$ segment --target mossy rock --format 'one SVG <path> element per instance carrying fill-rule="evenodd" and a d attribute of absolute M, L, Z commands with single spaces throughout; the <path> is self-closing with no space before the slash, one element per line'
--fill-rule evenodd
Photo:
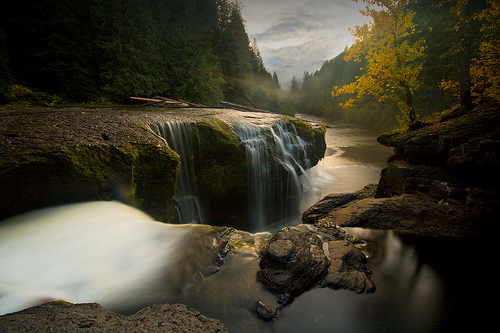
<path fill-rule="evenodd" d="M 33 209 L 75 202 L 102 200 L 118 200 L 144 210 L 155 218 L 164 221 L 173 220 L 173 211 L 171 207 L 171 199 L 176 187 L 176 175 L 179 163 L 178 155 L 166 148 L 142 145 L 129 145 L 121 147 L 107 145 L 78 145 L 74 146 L 63 146 L 58 153 L 47 152 L 41 156 L 35 156 L 32 161 L 27 161 L 1 173 L 0 186 L 6 190 L 2 196 L 4 216 L 17 214 Z M 161 174 L 158 170 L 164 170 Z M 153 203 L 151 197 L 155 198 Z"/>
<path fill-rule="evenodd" d="M 86 201 L 117 200 L 141 209 L 156 219 L 163 221 L 173 221 L 174 216 L 172 198 L 175 191 L 179 157 L 161 140 L 148 131 L 140 120 L 115 111 L 49 110 L 44 109 L 39 111 L 26 110 L 22 111 L 17 110 L 1 114 L 2 120 L 0 127 L 0 188 L 0 219 L 45 207 Z"/>
<path fill-rule="evenodd" d="M 196 176 L 195 183 L 207 214 L 211 219 L 210 223 L 217 225 L 227 225 L 229 220 L 244 220 L 247 214 L 248 181 L 246 155 L 238 137 L 227 124 L 215 118 L 212 122 L 196 122 L 196 132 L 198 137 L 196 150 L 195 162 Z"/>

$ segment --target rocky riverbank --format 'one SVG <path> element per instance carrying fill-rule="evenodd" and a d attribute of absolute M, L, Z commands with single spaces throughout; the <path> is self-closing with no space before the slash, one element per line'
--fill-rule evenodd
<path fill-rule="evenodd" d="M 392 229 L 408 235 L 441 239 L 457 239 L 481 237 L 497 221 L 500 211 L 499 178 L 497 173 L 500 165 L 500 106 L 495 103 L 484 103 L 467 113 L 462 112 L 458 107 L 445 112 L 430 121 L 419 123 L 416 129 L 406 132 L 394 132 L 381 135 L 377 140 L 382 144 L 394 148 L 394 153 L 389 159 L 389 164 L 382 171 L 379 183 L 357 193 L 330 195 L 324 198 L 303 214 L 303 222 L 313 224 L 318 227 L 330 227 L 335 226 Z"/>

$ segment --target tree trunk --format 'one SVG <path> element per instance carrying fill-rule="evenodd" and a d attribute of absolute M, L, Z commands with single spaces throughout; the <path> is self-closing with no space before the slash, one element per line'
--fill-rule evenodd
<path fill-rule="evenodd" d="M 471 91 L 470 63 L 471 51 L 472 36 L 471 29 L 471 19 L 473 10 L 472 6 L 474 5 L 469 0 L 465 7 L 465 11 L 466 21 L 462 28 L 463 39 L 462 40 L 462 49 L 460 63 L 460 100 L 461 106 L 464 111 L 468 111 L 472 109 L 473 105 Z"/>
<path fill-rule="evenodd" d="M 413 97 L 412 92 L 410 88 L 406 82 L 401 82 L 401 86 L 405 89 L 406 94 L 406 98 L 405 103 L 409 111 L 409 126 L 413 125 L 417 119 L 413 103 Z"/>

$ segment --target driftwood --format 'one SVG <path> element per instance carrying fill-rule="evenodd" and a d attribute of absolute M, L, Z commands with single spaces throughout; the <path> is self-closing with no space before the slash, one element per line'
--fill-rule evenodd
<path fill-rule="evenodd" d="M 268 111 L 260 109 L 250 107 L 238 104 L 225 101 L 221 101 L 220 103 L 225 106 L 229 107 L 233 109 L 244 111 L 257 112 L 261 112 L 270 113 L 270 111 Z"/>
<path fill-rule="evenodd" d="M 203 105 L 196 104 L 180 100 L 177 100 L 160 96 L 156 96 L 153 98 L 133 97 L 129 97 L 130 99 L 135 100 L 147 102 L 146 104 L 139 105 L 142 106 L 149 106 L 154 105 L 164 107 L 204 107 Z"/>
<path fill-rule="evenodd" d="M 177 100 L 165 97 L 159 96 L 155 96 L 152 98 L 136 97 L 129 97 L 130 99 L 135 100 L 147 102 L 138 106 L 156 106 L 172 108 L 181 108 L 185 107 L 198 108 L 210 108 L 204 105 L 197 104 L 181 100 Z M 221 101 L 220 104 L 224 107 L 242 111 L 257 112 L 261 112 L 270 113 L 270 111 L 260 109 L 246 106 L 238 104 L 225 101 Z"/>

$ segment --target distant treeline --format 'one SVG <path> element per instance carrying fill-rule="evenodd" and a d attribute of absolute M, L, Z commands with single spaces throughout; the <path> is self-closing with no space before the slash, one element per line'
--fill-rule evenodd
<path fill-rule="evenodd" d="M 279 86 L 265 67 L 255 41 L 250 43 L 241 14 L 241 3 L 237 0 L 41 0 L 1 0 L 0 7 L 0 99 L 4 103 L 20 98 L 25 94 L 52 94 L 60 98 L 76 101 L 108 100 L 122 102 L 129 96 L 142 96 L 147 97 L 158 95 L 209 105 L 217 105 L 223 100 L 286 113 L 287 103 L 282 103 L 285 98 Z"/>
<path fill-rule="evenodd" d="M 473 97 L 483 96 L 499 99 L 500 56 L 500 23 L 500 13 L 498 2 L 493 0 L 419 0 L 392 1 L 364 1 L 371 4 L 382 3 L 389 6 L 386 17 L 388 23 L 396 8 L 405 13 L 411 13 L 412 23 L 415 28 L 407 32 L 405 38 L 398 41 L 399 45 L 419 42 L 423 47 L 423 55 L 412 62 L 406 62 L 406 66 L 418 69 L 418 89 L 413 90 L 413 106 L 417 114 L 422 118 L 435 112 L 444 110 L 460 103 L 460 89 L 464 80 L 462 76 L 464 66 L 471 71 L 470 84 Z M 332 91 L 353 82 L 366 73 L 367 63 L 366 57 L 361 57 L 357 62 L 353 59 L 347 61 L 343 58 L 348 53 L 348 49 L 334 59 L 324 62 L 320 70 L 313 73 L 304 73 L 302 88 L 296 93 L 297 107 L 301 112 L 325 116 L 332 119 L 358 123 L 379 130 L 389 130 L 399 125 L 396 116 L 401 113 L 396 102 L 390 100 L 380 101 L 377 97 L 365 96 L 356 102 L 354 107 L 342 108 L 338 103 L 344 103 L 350 98 L 356 98 L 355 93 L 332 97 Z M 377 42 L 365 37 L 363 49 L 373 55 L 374 51 L 369 47 Z M 371 27 L 387 23 L 380 20 L 385 17 L 379 16 L 377 21 Z M 384 51 L 382 45 L 382 50 L 377 52 L 390 54 L 389 50 Z M 380 78 L 371 76 L 374 81 Z M 468 52 L 464 55 L 465 46 Z M 367 34 L 366 30 L 360 31 Z"/>

